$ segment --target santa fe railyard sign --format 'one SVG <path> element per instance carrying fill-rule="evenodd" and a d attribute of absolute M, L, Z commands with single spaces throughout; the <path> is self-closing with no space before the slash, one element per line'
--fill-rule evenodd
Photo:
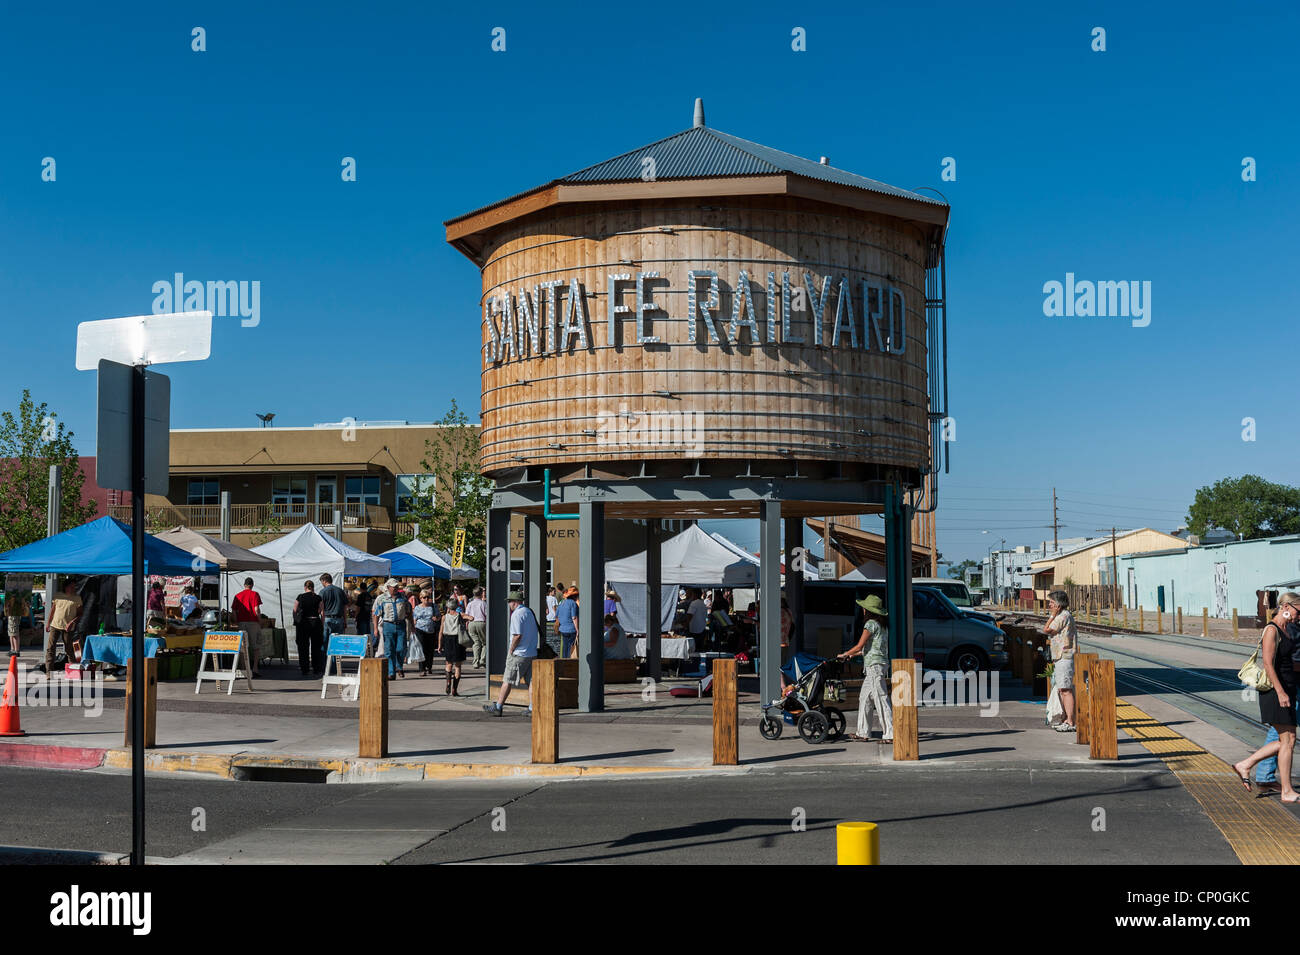
<path fill-rule="evenodd" d="M 817 277 L 804 272 L 802 286 L 792 286 L 790 272 L 766 274 L 764 323 L 758 322 L 753 279 L 742 269 L 731 291 L 730 319 L 722 314 L 720 279 L 715 271 L 695 269 L 687 272 L 687 344 L 702 344 L 698 327 L 706 329 L 709 344 L 719 344 L 723 334 L 731 344 L 810 344 L 817 347 L 842 347 L 902 355 L 906 347 L 904 293 L 896 287 L 863 279 L 854 284 L 846 275 Z M 499 291 L 484 301 L 484 319 L 489 337 L 483 346 L 487 363 L 567 354 L 590 347 L 590 318 L 584 284 L 575 277 Z M 632 344 L 642 346 L 663 343 L 653 324 L 681 326 L 652 295 L 668 292 L 658 271 L 608 273 L 605 320 L 607 345 Z M 620 341 L 620 323 L 625 318 L 635 320 L 635 339 Z M 811 323 L 811 343 L 802 322 L 794 322 L 795 312 L 803 312 Z M 634 294 L 634 305 L 623 304 L 627 294 Z"/>

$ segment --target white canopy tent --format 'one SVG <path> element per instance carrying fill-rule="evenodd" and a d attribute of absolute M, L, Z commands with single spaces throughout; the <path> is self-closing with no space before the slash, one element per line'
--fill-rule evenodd
<path fill-rule="evenodd" d="M 449 571 L 451 581 L 478 579 L 479 575 L 478 571 L 470 567 L 463 566 L 451 568 L 451 556 L 442 550 L 433 547 L 417 538 L 391 549 L 413 555 L 427 562 L 441 567 Z"/>
<path fill-rule="evenodd" d="M 391 561 L 361 551 L 327 534 L 313 523 L 308 523 L 289 534 L 252 549 L 253 553 L 278 561 L 279 572 L 254 571 L 247 574 L 254 580 L 254 588 L 262 598 L 265 613 L 276 616 L 278 625 L 293 635 L 292 608 L 305 580 L 311 579 L 315 584 L 320 574 L 329 573 L 340 586 L 343 578 L 350 576 L 387 576 L 390 571 Z M 283 588 L 278 584 L 282 578 L 284 582 Z"/>
<path fill-rule="evenodd" d="M 683 532 L 661 543 L 661 608 L 662 630 L 671 630 L 680 587 L 687 586 L 706 588 L 755 586 L 758 578 L 759 560 L 724 538 L 704 531 L 697 525 L 692 525 Z M 626 631 L 639 633 L 645 630 L 646 611 L 645 607 L 646 555 L 644 551 L 639 554 L 605 563 L 605 578 L 619 595 L 618 613 L 620 626 Z"/>

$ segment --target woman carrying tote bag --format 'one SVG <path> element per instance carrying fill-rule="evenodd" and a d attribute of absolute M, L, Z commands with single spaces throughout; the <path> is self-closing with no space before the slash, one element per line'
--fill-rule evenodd
<path fill-rule="evenodd" d="M 452 696 L 459 696 L 458 687 L 462 673 L 462 664 L 466 657 L 465 647 L 461 644 L 461 638 L 466 632 L 466 626 L 462 619 L 455 600 L 449 600 L 446 605 L 446 611 L 442 619 L 440 631 L 440 651 L 445 658 L 446 688 L 445 692 Z"/>

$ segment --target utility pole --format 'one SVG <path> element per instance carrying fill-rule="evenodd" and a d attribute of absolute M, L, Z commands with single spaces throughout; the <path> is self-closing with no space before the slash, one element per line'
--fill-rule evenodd
<path fill-rule="evenodd" d="M 1054 486 L 1053 491 L 1053 513 L 1054 551 L 1059 550 L 1059 523 L 1057 519 L 1057 503 L 1056 490 Z"/>

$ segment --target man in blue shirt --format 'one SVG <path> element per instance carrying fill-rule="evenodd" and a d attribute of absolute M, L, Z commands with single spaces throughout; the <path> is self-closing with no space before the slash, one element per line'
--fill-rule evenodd
<path fill-rule="evenodd" d="M 577 629 L 578 607 L 576 600 L 578 593 L 577 588 L 570 588 L 565 594 L 557 609 L 556 615 L 557 629 L 561 636 L 562 648 L 561 657 L 566 659 L 570 657 L 571 651 L 577 640 Z"/>
<path fill-rule="evenodd" d="M 484 704 L 484 710 L 490 715 L 499 717 L 514 684 L 527 679 L 529 685 L 529 705 L 527 711 L 530 715 L 532 711 L 531 682 L 531 668 L 533 659 L 537 654 L 539 634 L 536 618 L 531 610 L 524 605 L 522 592 L 513 591 L 508 594 L 508 605 L 510 609 L 509 631 L 510 635 L 504 672 L 498 698 L 495 703 Z"/>

